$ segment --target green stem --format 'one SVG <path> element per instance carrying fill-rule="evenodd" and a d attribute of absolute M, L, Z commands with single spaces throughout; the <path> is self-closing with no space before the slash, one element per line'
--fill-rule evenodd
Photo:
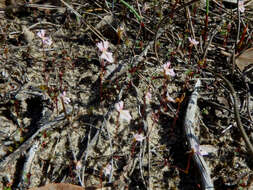
<path fill-rule="evenodd" d="M 123 4 L 129 9 L 130 9 L 131 12 L 136 16 L 140 23 L 142 19 L 141 17 L 135 10 L 132 6 L 123 0 L 118 0 Z"/>
<path fill-rule="evenodd" d="M 209 11 L 209 0 L 206 0 L 206 15 L 208 15 Z"/>

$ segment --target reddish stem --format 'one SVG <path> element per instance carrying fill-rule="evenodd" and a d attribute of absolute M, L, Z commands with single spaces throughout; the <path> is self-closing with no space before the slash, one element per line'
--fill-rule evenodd
<path fill-rule="evenodd" d="M 242 36 L 239 43 L 238 44 L 238 51 L 239 53 L 242 49 L 242 44 L 245 38 L 247 32 L 248 26 L 248 24 L 247 24 L 243 31 Z"/>

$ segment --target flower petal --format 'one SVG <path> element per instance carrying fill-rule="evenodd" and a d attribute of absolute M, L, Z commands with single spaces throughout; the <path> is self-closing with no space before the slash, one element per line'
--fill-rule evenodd
<path fill-rule="evenodd" d="M 238 7 L 240 12 L 242 12 L 242 14 L 245 10 L 244 3 L 243 1 L 239 1 L 239 7 Z"/>
<path fill-rule="evenodd" d="M 47 37 L 44 37 L 42 40 L 44 44 L 48 44 L 46 45 L 51 46 L 52 42 L 53 43 L 51 38 Z"/>
<path fill-rule="evenodd" d="M 166 97 L 167 101 L 175 103 L 176 101 L 170 96 L 168 92 L 167 91 Z"/>
<path fill-rule="evenodd" d="M 149 92 L 148 91 L 145 95 L 145 100 L 148 102 L 150 102 L 152 97 L 152 94 Z"/>
<path fill-rule="evenodd" d="M 104 50 L 103 42 L 100 42 L 96 44 L 96 45 L 102 53 Z"/>
<path fill-rule="evenodd" d="M 115 109 L 119 112 L 123 110 L 124 102 L 122 101 L 119 102 L 115 104 Z"/>
<path fill-rule="evenodd" d="M 106 52 L 109 46 L 109 42 L 108 41 L 104 41 L 103 44 L 105 50 Z"/>
<path fill-rule="evenodd" d="M 173 69 L 166 69 L 165 72 L 165 74 L 170 76 L 173 77 L 175 76 L 175 73 Z"/>
<path fill-rule="evenodd" d="M 134 134 L 134 139 L 139 142 L 141 142 L 147 137 L 145 137 L 141 134 Z"/>
<path fill-rule="evenodd" d="M 189 37 L 188 36 L 189 42 L 190 40 L 191 45 L 198 45 L 200 43 L 198 41 Z"/>
<path fill-rule="evenodd" d="M 112 168 L 111 164 L 108 164 L 104 169 L 104 174 L 105 176 L 109 176 L 111 172 Z"/>
<path fill-rule="evenodd" d="M 130 122 L 130 121 L 132 118 L 129 111 L 127 110 L 121 110 L 120 113 L 119 119 L 122 120 L 126 120 L 124 121 Z"/>
<path fill-rule="evenodd" d="M 44 38 L 45 36 L 45 30 L 42 29 L 42 31 L 41 29 L 38 33 L 37 31 L 37 35 L 41 38 Z"/>
<path fill-rule="evenodd" d="M 112 54 L 113 53 L 109 52 L 104 51 L 101 55 L 100 58 L 105 60 L 109 62 L 109 63 L 113 63 L 114 61 L 113 56 L 112 58 Z"/>

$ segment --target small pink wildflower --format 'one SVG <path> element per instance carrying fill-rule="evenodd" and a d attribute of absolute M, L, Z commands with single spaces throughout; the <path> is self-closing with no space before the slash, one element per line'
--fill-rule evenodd
<path fill-rule="evenodd" d="M 104 174 L 105 176 L 109 176 L 111 172 L 112 168 L 111 164 L 107 164 L 107 165 L 104 169 Z"/>
<path fill-rule="evenodd" d="M 149 91 L 145 94 L 145 101 L 148 103 L 151 101 L 152 95 Z"/>
<path fill-rule="evenodd" d="M 147 137 L 145 137 L 141 134 L 134 134 L 134 139 L 139 142 L 141 142 Z"/>
<path fill-rule="evenodd" d="M 47 46 L 51 46 L 52 42 L 53 43 L 51 38 L 47 37 L 46 36 L 43 40 L 43 43 L 49 45 Z"/>
<path fill-rule="evenodd" d="M 76 164 L 76 170 L 80 170 L 82 167 L 82 165 L 80 161 L 77 161 Z"/>
<path fill-rule="evenodd" d="M 107 41 L 104 41 L 97 43 L 97 46 L 102 53 L 100 56 L 101 59 L 104 60 L 108 61 L 109 63 L 113 63 L 114 61 L 114 59 L 111 52 L 108 52 L 109 42 Z"/>
<path fill-rule="evenodd" d="M 193 39 L 190 37 L 188 37 L 188 38 L 190 42 L 190 46 L 196 45 L 200 44 L 199 43 L 197 40 Z"/>
<path fill-rule="evenodd" d="M 62 97 L 65 104 L 69 104 L 71 102 L 70 97 L 69 99 L 66 95 L 66 92 L 65 91 L 59 95 L 61 99 Z"/>
<path fill-rule="evenodd" d="M 175 73 L 173 69 L 170 69 L 171 63 L 168 61 L 167 63 L 163 65 L 163 69 L 165 73 L 165 75 L 173 77 L 175 76 Z"/>
<path fill-rule="evenodd" d="M 38 32 L 37 33 L 38 37 L 43 38 L 45 37 L 45 30 L 41 29 L 43 30 L 41 30 Z"/>
<path fill-rule="evenodd" d="M 239 2 L 238 7 L 239 11 L 243 13 L 245 11 L 244 2 L 241 0 L 239 0 Z"/>
<path fill-rule="evenodd" d="M 125 102 L 121 101 L 115 104 L 116 111 L 117 110 L 119 113 L 120 114 L 119 117 L 120 120 L 124 120 L 128 122 L 130 122 L 130 121 L 132 118 L 129 111 L 127 110 L 123 110 L 124 103 Z"/>
<path fill-rule="evenodd" d="M 45 30 L 41 29 L 43 30 L 39 30 L 41 31 L 37 32 L 37 36 L 41 38 L 42 39 L 42 43 L 45 44 L 49 46 L 53 43 L 51 38 L 47 37 L 45 37 Z"/>

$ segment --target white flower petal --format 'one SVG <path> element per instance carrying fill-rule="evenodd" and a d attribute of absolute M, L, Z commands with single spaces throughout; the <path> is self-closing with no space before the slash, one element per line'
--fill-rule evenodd
<path fill-rule="evenodd" d="M 104 174 L 105 176 L 109 176 L 111 172 L 112 168 L 111 164 L 108 164 L 104 169 Z"/>
<path fill-rule="evenodd" d="M 109 42 L 108 41 L 104 41 L 103 43 L 105 51 L 107 51 L 108 47 L 109 47 Z"/>
<path fill-rule="evenodd" d="M 53 43 L 51 38 L 47 37 L 44 37 L 42 41 L 44 42 L 42 43 L 49 45 L 47 46 L 51 46 L 52 42 Z"/>
<path fill-rule="evenodd" d="M 167 101 L 172 102 L 176 103 L 175 102 L 175 101 L 168 93 L 167 91 L 166 97 Z"/>
<path fill-rule="evenodd" d="M 124 102 L 122 101 L 119 102 L 115 104 L 115 108 L 119 113 L 122 109 L 123 111 Z"/>
<path fill-rule="evenodd" d="M 70 97 L 69 99 L 66 95 L 66 92 L 65 91 L 59 95 L 63 100 L 65 104 L 69 104 L 71 102 Z"/>
<path fill-rule="evenodd" d="M 153 95 L 149 92 L 147 92 L 145 96 L 145 100 L 149 102 L 151 100 L 152 96 Z"/>
<path fill-rule="evenodd" d="M 244 3 L 243 1 L 239 1 L 239 7 L 238 7 L 240 12 L 242 12 L 242 14 L 245 10 Z"/>
<path fill-rule="evenodd" d="M 45 36 L 45 30 L 42 29 L 42 31 L 41 29 L 38 33 L 37 31 L 37 35 L 41 38 L 44 38 Z"/>
<path fill-rule="evenodd" d="M 192 45 L 198 45 L 200 43 L 198 41 L 189 37 L 188 38 L 189 40 Z"/>
<path fill-rule="evenodd" d="M 134 139 L 139 142 L 141 142 L 147 137 L 145 137 L 141 134 L 134 134 Z"/>
<path fill-rule="evenodd" d="M 103 42 L 100 42 L 96 44 L 100 51 L 103 52 L 104 50 Z"/>
<path fill-rule="evenodd" d="M 169 60 L 165 65 L 166 65 L 166 68 L 170 68 L 171 64 Z"/>
<path fill-rule="evenodd" d="M 170 67 L 170 63 L 167 63 L 163 65 L 163 69 L 165 70 L 169 68 Z"/>
<path fill-rule="evenodd" d="M 109 62 L 109 63 L 113 63 L 114 61 L 113 56 L 112 58 L 112 53 L 110 52 L 106 52 L 106 51 L 102 53 L 100 57 L 100 58 L 105 60 Z"/>
<path fill-rule="evenodd" d="M 76 170 L 80 170 L 82 167 L 82 165 L 80 161 L 77 161 L 76 166 Z"/>
<path fill-rule="evenodd" d="M 121 110 L 120 113 L 119 119 L 122 120 L 126 120 L 124 121 L 130 122 L 130 121 L 132 118 L 129 111 L 127 110 Z"/>
<path fill-rule="evenodd" d="M 175 76 L 175 73 L 173 69 L 166 69 L 165 72 L 165 74 L 173 77 Z"/>
<path fill-rule="evenodd" d="M 65 104 L 69 104 L 71 102 L 70 98 L 66 97 L 63 99 Z"/>

